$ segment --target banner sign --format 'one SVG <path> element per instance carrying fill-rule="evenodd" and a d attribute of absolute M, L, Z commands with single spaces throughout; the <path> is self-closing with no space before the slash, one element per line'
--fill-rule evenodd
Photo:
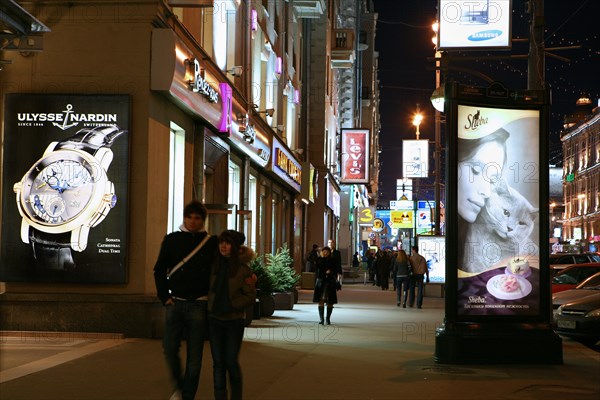
<path fill-rule="evenodd" d="M 414 228 L 414 210 L 390 210 L 390 220 L 392 224 L 391 227 L 395 229 L 402 228 Z"/>
<path fill-rule="evenodd" d="M 429 159 L 428 149 L 429 145 L 429 140 L 402 140 L 403 156 L 403 178 L 424 178 L 428 177 Z"/>
<path fill-rule="evenodd" d="M 443 50 L 457 49 L 464 50 L 477 50 L 495 48 L 508 50 L 511 46 L 512 0 L 439 0 L 439 27 L 438 38 L 439 42 L 438 49 Z"/>
<path fill-rule="evenodd" d="M 370 162 L 369 158 L 370 150 L 370 131 L 367 129 L 342 129 L 341 135 L 342 139 L 341 150 L 341 177 L 340 182 L 344 184 L 357 183 L 369 183 L 369 166 Z"/>
<path fill-rule="evenodd" d="M 4 144 L 4 157 L 2 171 L 2 233 L 0 275 L 0 281 L 91 283 L 127 283 L 126 259 L 129 245 L 127 236 L 128 212 L 130 97 L 122 95 L 76 95 L 8 94 L 5 99 Z"/>

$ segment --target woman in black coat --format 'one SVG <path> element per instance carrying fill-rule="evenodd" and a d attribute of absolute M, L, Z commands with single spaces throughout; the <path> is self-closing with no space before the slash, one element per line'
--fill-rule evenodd
<path fill-rule="evenodd" d="M 313 298 L 313 302 L 318 303 L 318 307 L 320 319 L 319 324 L 324 324 L 324 310 L 325 302 L 327 305 L 327 312 L 326 323 L 330 325 L 330 319 L 333 309 L 333 305 L 337 303 L 337 290 L 341 289 L 341 281 L 342 271 L 340 267 L 336 265 L 332 257 L 332 253 L 330 247 L 324 247 L 321 251 L 321 257 L 317 258 L 316 269 L 316 277 L 315 288 Z"/>

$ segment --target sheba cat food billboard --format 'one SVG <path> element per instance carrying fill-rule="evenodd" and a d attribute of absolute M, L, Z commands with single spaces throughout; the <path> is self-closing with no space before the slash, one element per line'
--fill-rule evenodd
<path fill-rule="evenodd" d="M 456 223 L 460 242 L 457 247 L 457 310 L 459 315 L 534 315 L 539 313 L 540 273 L 540 237 L 539 233 L 540 183 L 539 152 L 540 110 L 495 108 L 459 103 L 457 107 L 456 172 Z"/>

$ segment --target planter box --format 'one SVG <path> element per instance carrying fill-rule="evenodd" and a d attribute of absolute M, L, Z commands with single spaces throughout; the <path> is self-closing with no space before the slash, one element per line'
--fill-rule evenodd
<path fill-rule="evenodd" d="M 261 295 L 259 299 L 260 299 L 260 316 L 263 317 L 268 317 L 272 316 L 275 310 L 274 300 L 272 295 Z"/>
<path fill-rule="evenodd" d="M 273 297 L 275 305 L 275 310 L 292 310 L 294 303 L 294 297 L 293 292 L 273 292 Z"/>

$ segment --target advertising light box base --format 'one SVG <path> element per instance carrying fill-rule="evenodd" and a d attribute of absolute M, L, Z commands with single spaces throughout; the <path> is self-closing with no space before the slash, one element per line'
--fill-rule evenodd
<path fill-rule="evenodd" d="M 438 329 L 436 333 L 435 353 L 434 358 L 436 363 L 447 364 L 563 364 L 562 339 L 550 329 L 543 327 L 536 329 L 526 325 L 508 327 L 504 325 L 490 326 L 486 329 L 476 328 L 467 324 L 460 324 L 450 329 L 443 327 Z"/>

